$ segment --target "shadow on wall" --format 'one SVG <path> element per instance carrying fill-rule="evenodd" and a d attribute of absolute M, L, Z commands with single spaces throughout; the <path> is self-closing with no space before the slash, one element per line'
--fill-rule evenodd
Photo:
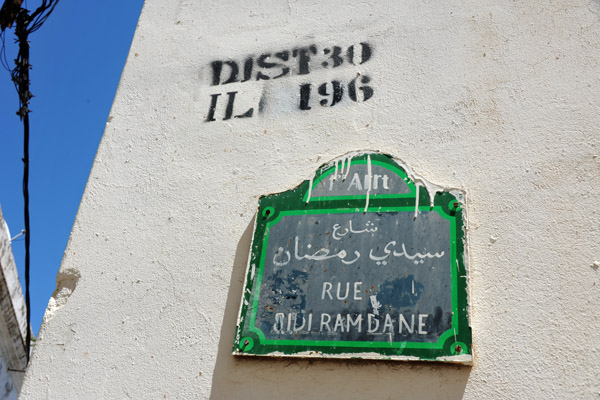
<path fill-rule="evenodd" d="M 251 242 L 254 218 L 244 232 L 237 247 L 221 331 L 217 358 L 212 381 L 211 399 L 215 400 L 243 398 L 247 400 L 280 398 L 293 399 L 356 399 L 360 398 L 389 399 L 415 398 L 420 400 L 437 399 L 462 399 L 471 369 L 465 366 L 416 362 L 285 358 L 253 357 L 236 357 L 232 355 L 232 346 Z"/>

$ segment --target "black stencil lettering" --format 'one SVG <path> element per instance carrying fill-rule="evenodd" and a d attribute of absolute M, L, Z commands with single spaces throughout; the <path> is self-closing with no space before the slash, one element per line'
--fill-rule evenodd
<path fill-rule="evenodd" d="M 250 57 L 245 60 L 244 65 L 244 77 L 242 81 L 240 82 L 245 82 L 251 79 L 253 67 L 253 59 L 254 58 Z"/>
<path fill-rule="evenodd" d="M 235 97 L 237 93 L 237 91 L 232 91 L 234 92 L 228 92 L 228 100 L 226 108 L 225 116 L 222 120 L 227 120 L 231 118 L 233 113 L 233 109 Z"/>
<path fill-rule="evenodd" d="M 360 65 L 372 59 L 373 51 L 372 46 L 364 41 L 345 48 L 333 45 L 322 49 L 322 55 L 317 60 L 317 46 L 313 44 L 288 50 L 263 53 L 259 56 L 249 55 L 242 60 L 216 61 L 211 62 L 212 74 L 211 86 L 230 84 L 228 83 L 278 79 L 292 74 L 303 75 L 309 75 L 312 68 L 335 68 L 345 65 Z M 314 84 L 318 98 L 313 97 L 312 83 L 304 83 L 299 86 L 299 110 L 311 110 L 311 101 L 317 101 L 322 107 L 331 107 L 343 101 L 345 92 L 353 102 L 363 102 L 369 100 L 374 94 L 374 88 L 369 85 L 371 78 L 365 75 L 358 74 L 351 82 L 336 80 L 320 84 Z M 268 99 L 264 89 L 257 106 L 251 107 L 244 112 L 234 114 L 235 110 L 235 101 L 238 91 L 227 92 L 227 100 L 224 112 L 223 120 L 228 120 L 232 118 L 253 118 L 255 108 L 260 115 L 265 112 Z M 208 122 L 215 121 L 215 114 L 220 94 L 211 94 L 210 106 L 205 121 Z"/>
<path fill-rule="evenodd" d="M 221 84 L 226 84 L 236 82 L 238 78 L 239 68 L 236 61 L 226 61 L 224 62 L 220 61 L 216 61 L 211 63 L 212 68 L 213 72 L 213 76 L 212 85 L 220 85 L 221 76 L 223 71 L 223 65 L 230 67 L 230 73 L 229 78 L 225 81 Z"/>
<path fill-rule="evenodd" d="M 220 82 L 220 76 L 222 68 L 223 63 L 220 61 L 215 61 L 211 63 L 211 65 L 213 73 L 212 85 L 218 85 Z"/>
<path fill-rule="evenodd" d="M 298 58 L 298 75 L 304 75 L 309 74 L 310 70 L 309 66 L 310 60 L 310 53 L 316 56 L 317 50 L 316 45 L 312 45 L 307 48 L 301 48 L 293 50 L 293 56 Z"/>
<path fill-rule="evenodd" d="M 253 116 L 254 107 L 253 109 L 253 107 L 249 109 L 245 112 L 245 113 L 233 116 L 235 117 L 233 118 L 249 118 Z"/>
<path fill-rule="evenodd" d="M 348 86 L 348 94 L 351 99 L 356 102 L 362 101 L 366 101 L 373 96 L 374 91 L 372 87 L 365 85 L 359 86 L 357 90 L 362 91 L 363 95 L 363 99 L 361 100 L 358 99 L 357 92 L 356 82 L 359 77 L 357 77 L 350 82 Z M 364 84 L 369 83 L 371 79 L 368 76 L 364 75 L 360 77 L 360 82 Z"/>
<path fill-rule="evenodd" d="M 350 45 L 352 46 L 349 46 L 346 52 L 348 62 L 354 65 L 354 45 Z"/>
<path fill-rule="evenodd" d="M 220 97 L 220 92 L 219 94 L 212 94 L 211 97 L 211 101 L 208 114 L 204 122 L 208 122 L 215 121 L 214 116 L 217 102 L 219 95 Z"/>
<path fill-rule="evenodd" d="M 328 103 L 330 103 L 329 105 L 332 106 L 338 103 L 342 100 L 343 96 L 343 87 L 339 81 L 332 81 L 331 83 L 333 90 L 331 94 L 331 100 L 330 102 L 326 99 L 320 100 L 320 106 L 327 106 Z M 330 95 L 327 91 L 327 87 L 328 83 L 324 83 L 318 87 L 318 91 L 321 96 L 328 96 Z"/>
<path fill-rule="evenodd" d="M 282 68 L 282 72 L 278 75 L 273 77 L 272 79 L 276 79 L 285 76 L 289 74 L 290 68 L 284 64 L 277 64 Z M 289 58 L 289 51 L 285 51 L 281 52 L 275 53 L 275 56 L 281 60 L 285 62 L 287 62 Z"/>
<path fill-rule="evenodd" d="M 258 112 L 262 114 L 264 112 L 266 105 L 266 96 L 264 91 L 263 94 L 261 96 L 258 107 Z"/>
<path fill-rule="evenodd" d="M 333 46 L 333 50 L 331 55 L 330 57 L 333 62 L 333 68 L 340 66 L 343 62 L 343 58 L 341 57 L 340 56 L 342 50 L 341 47 L 337 46 Z"/>
<path fill-rule="evenodd" d="M 310 94 L 311 90 L 311 84 L 304 84 L 300 86 L 300 104 L 299 108 L 302 110 L 310 110 L 311 108 L 309 105 Z"/>
<path fill-rule="evenodd" d="M 366 62 L 370 59 L 372 54 L 372 50 L 369 44 L 367 43 L 361 42 L 362 49 L 361 54 L 361 60 L 360 64 L 362 64 Z"/>
<path fill-rule="evenodd" d="M 222 83 L 225 84 L 232 83 L 237 81 L 238 77 L 239 68 L 237 62 L 233 61 L 227 61 L 223 64 L 231 66 L 231 74 L 228 80 Z"/>
<path fill-rule="evenodd" d="M 275 67 L 279 64 L 271 62 L 267 62 L 267 59 L 270 58 L 271 54 L 267 53 L 268 54 L 263 54 L 259 57 L 257 61 L 257 65 L 262 68 L 267 69 Z M 258 72 L 256 76 L 256 80 L 267 80 L 271 78 L 267 75 L 263 74 L 262 72 Z"/>
<path fill-rule="evenodd" d="M 371 58 L 372 54 L 372 49 L 368 43 L 361 42 L 361 51 L 360 55 L 361 59 L 358 64 L 355 59 L 356 54 L 355 50 L 355 46 L 353 45 L 348 48 L 346 52 L 348 62 L 354 65 L 358 65 L 362 64 L 366 62 Z"/>

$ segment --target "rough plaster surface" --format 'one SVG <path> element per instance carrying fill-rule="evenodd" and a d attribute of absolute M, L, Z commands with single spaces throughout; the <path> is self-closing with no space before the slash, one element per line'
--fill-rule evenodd
<path fill-rule="evenodd" d="M 21 287 L 11 245 L 11 235 L 0 208 L 0 399 L 16 399 L 25 375 L 23 371 L 27 362 L 27 355 L 25 341 L 27 326 L 27 319 L 25 301 Z"/>
<path fill-rule="evenodd" d="M 598 133 L 600 126 L 600 2 L 594 0 L 523 2 L 499 1 L 349 3 L 340 1 L 299 2 L 208 2 L 159 0 L 146 1 L 127 63 L 63 261 L 55 295 L 44 321 L 22 392 L 22 399 L 142 398 L 291 399 L 417 398 L 422 399 L 534 399 L 598 398 L 600 394 L 600 273 L 597 262 L 600 258 L 600 141 Z M 472 320 L 475 358 L 473 367 L 394 362 L 233 358 L 231 348 L 258 195 L 294 188 L 322 163 L 347 152 L 370 148 L 395 155 L 433 183 L 464 188 L 468 194 Z M 316 69 L 307 76 L 210 87 L 209 63 L 313 44 L 346 46 L 362 42 L 373 44 L 373 57 L 366 63 L 337 70 Z M 358 73 L 370 75 L 374 96 L 364 103 L 345 102 L 326 109 L 314 103 L 308 112 L 288 107 L 285 94 L 297 96 L 298 84 L 354 77 Z M 211 94 L 230 90 L 254 100 L 265 93 L 269 101 L 265 112 L 252 118 L 205 122 Z"/>

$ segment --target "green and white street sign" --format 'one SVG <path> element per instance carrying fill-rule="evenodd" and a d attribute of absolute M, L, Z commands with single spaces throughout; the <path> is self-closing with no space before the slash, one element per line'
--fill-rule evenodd
<path fill-rule="evenodd" d="M 409 176 L 406 168 L 386 154 L 367 152 L 341 158 L 319 168 L 312 179 L 289 191 L 260 197 L 246 280 L 233 350 L 235 355 L 268 355 L 440 361 L 468 364 L 472 362 L 471 328 L 469 322 L 464 204 L 464 193 L 458 190 L 435 190 L 422 179 Z"/>

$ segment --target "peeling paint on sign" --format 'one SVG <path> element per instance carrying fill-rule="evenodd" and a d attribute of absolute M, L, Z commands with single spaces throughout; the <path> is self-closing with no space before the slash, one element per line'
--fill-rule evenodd
<path fill-rule="evenodd" d="M 256 221 L 246 282 L 233 350 L 236 355 L 270 355 L 440 361 L 467 364 L 472 362 L 471 330 L 468 311 L 464 192 L 454 189 L 445 189 L 431 184 L 388 155 L 375 152 L 362 152 L 343 156 L 319 168 L 313 177 L 290 191 L 261 197 Z"/>

